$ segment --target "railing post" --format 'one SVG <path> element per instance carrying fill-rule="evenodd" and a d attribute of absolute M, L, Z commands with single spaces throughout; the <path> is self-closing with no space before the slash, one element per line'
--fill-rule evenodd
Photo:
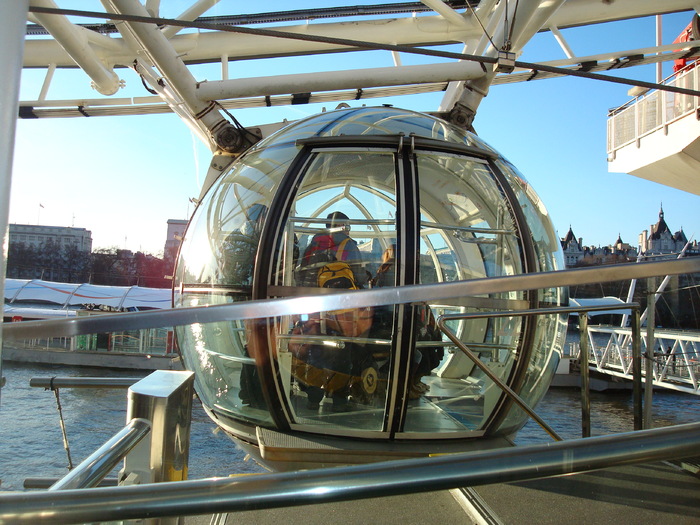
<path fill-rule="evenodd" d="M 655 280 L 652 278 L 647 278 L 647 333 L 645 369 L 643 429 L 648 429 L 652 428 L 651 420 L 652 414 L 653 381 L 654 372 L 653 368 L 654 362 L 654 335 L 655 313 L 655 302 L 656 298 L 655 289 Z"/>
<path fill-rule="evenodd" d="M 587 312 L 579 312 L 579 319 L 580 343 L 580 351 L 579 355 L 580 365 L 581 391 L 581 415 L 582 437 L 590 437 L 591 433 L 590 418 L 590 400 L 589 361 L 588 323 L 588 316 Z"/>
<path fill-rule="evenodd" d="M 633 378 L 634 430 L 641 430 L 643 426 L 642 387 L 641 344 L 640 314 L 638 309 L 634 309 L 632 313 L 631 325 L 632 333 L 632 350 L 633 360 L 632 364 Z"/>
<path fill-rule="evenodd" d="M 194 373 L 187 371 L 156 371 L 129 388 L 128 395 L 127 422 L 135 418 L 144 419 L 152 423 L 150 446 L 149 451 L 139 450 L 138 446 L 126 457 L 124 467 L 119 476 L 120 484 L 139 484 L 151 482 L 179 481 L 187 479 Z M 149 457 L 145 466 L 143 462 L 145 457 Z"/>

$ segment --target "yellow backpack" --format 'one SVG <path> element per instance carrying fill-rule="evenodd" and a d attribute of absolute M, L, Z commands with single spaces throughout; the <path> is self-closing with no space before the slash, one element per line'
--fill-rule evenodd
<path fill-rule="evenodd" d="M 318 272 L 317 281 L 319 287 L 343 289 L 359 289 L 354 277 L 353 271 L 348 264 L 342 261 L 346 244 L 350 240 L 346 237 L 338 246 L 333 257 L 337 260 L 329 262 L 320 268 Z"/>
<path fill-rule="evenodd" d="M 326 288 L 351 289 L 359 289 L 355 281 L 353 271 L 347 263 L 340 261 L 328 263 L 319 269 L 318 278 L 318 286 Z"/>

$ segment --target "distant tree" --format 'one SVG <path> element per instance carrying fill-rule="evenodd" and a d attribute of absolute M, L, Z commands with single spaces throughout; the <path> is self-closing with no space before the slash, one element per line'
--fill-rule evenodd
<path fill-rule="evenodd" d="M 110 285 L 114 284 L 114 267 L 118 260 L 116 248 L 102 248 L 93 251 L 90 258 L 90 265 L 89 282 L 93 284 L 106 285 Z"/>
<path fill-rule="evenodd" d="M 155 288 L 167 288 L 171 286 L 171 281 L 164 278 L 165 273 L 165 261 L 161 258 L 142 252 L 137 252 L 134 256 L 134 263 L 137 279 L 136 285 Z"/>
<path fill-rule="evenodd" d="M 140 286 L 166 288 L 171 286 L 171 281 L 164 279 L 164 260 L 147 253 L 141 252 L 134 253 L 129 250 L 113 248 L 95 250 L 92 254 L 90 268 L 91 283 L 96 284 L 122 286 L 129 286 L 136 285 Z"/>
<path fill-rule="evenodd" d="M 37 252 L 37 259 L 38 265 L 41 269 L 41 274 L 40 278 L 44 280 L 55 281 L 60 281 L 61 270 L 63 265 L 62 248 L 60 244 L 52 239 L 49 239 L 41 244 Z"/>
<path fill-rule="evenodd" d="M 41 277 L 37 267 L 37 249 L 34 247 L 23 242 L 17 242 L 9 245 L 8 250 L 6 273 L 8 278 L 29 279 Z"/>
<path fill-rule="evenodd" d="M 78 249 L 77 245 L 71 244 L 63 247 L 62 257 L 63 261 L 64 275 L 61 280 L 70 283 L 82 283 L 88 280 L 90 265 L 90 254 L 84 251 Z"/>

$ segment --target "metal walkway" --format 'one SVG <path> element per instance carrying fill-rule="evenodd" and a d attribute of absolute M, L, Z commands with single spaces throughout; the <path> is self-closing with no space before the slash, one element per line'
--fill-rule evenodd
<path fill-rule="evenodd" d="M 700 395 L 700 333 L 696 332 L 655 329 L 653 336 L 653 353 L 647 354 L 647 334 L 643 331 L 641 335 L 642 354 L 651 364 L 654 388 L 664 388 L 696 395 Z M 609 326 L 588 326 L 589 362 L 589 370 L 617 377 L 632 380 L 632 329 Z M 579 356 L 579 348 L 575 342 L 572 346 L 572 356 Z M 646 366 L 642 366 L 642 375 L 646 376 Z"/>
<path fill-rule="evenodd" d="M 551 524 L 594 524 L 637 525 L 645 523 L 681 525 L 700 523 L 700 478 L 666 462 L 611 468 L 568 476 L 521 482 L 488 485 L 476 488 L 477 493 L 493 511 L 499 520 L 490 522 L 510 525 Z"/>
<path fill-rule="evenodd" d="M 388 525 L 467 524 L 509 525 L 589 524 L 637 525 L 641 523 L 680 525 L 700 523 L 700 479 L 668 462 L 612 468 L 556 478 L 486 485 L 470 489 L 459 489 L 389 497 L 262 510 L 254 510 L 218 515 L 204 515 L 185 518 L 184 525 L 231 525 L 241 523 L 254 523 L 258 525 L 274 525 L 288 522 L 309 525 L 325 525 L 338 522 L 347 525 L 364 525 L 368 523 L 379 523 Z"/>

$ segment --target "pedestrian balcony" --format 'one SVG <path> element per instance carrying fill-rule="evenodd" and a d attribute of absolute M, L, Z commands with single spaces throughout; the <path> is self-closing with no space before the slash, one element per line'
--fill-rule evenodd
<path fill-rule="evenodd" d="M 700 97 L 657 90 L 640 92 L 636 87 L 629 92 L 637 97 L 622 106 L 610 111 L 607 129 L 607 149 L 610 172 L 625 173 L 692 193 L 700 195 Z M 695 90 L 700 85 L 698 68 L 694 64 L 667 79 L 664 84 Z"/>

